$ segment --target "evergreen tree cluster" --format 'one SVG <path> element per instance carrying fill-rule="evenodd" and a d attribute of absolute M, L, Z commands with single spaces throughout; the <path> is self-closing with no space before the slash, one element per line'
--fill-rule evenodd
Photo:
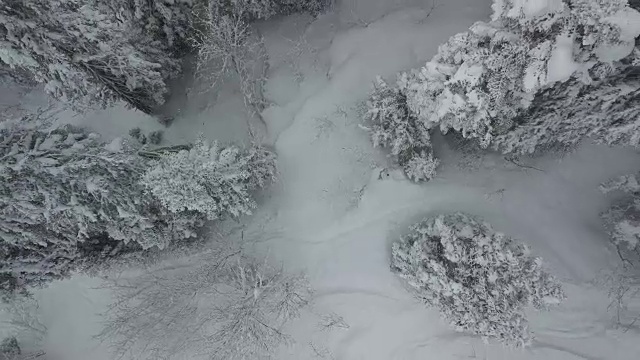
<path fill-rule="evenodd" d="M 187 0 L 8 0 L 0 3 L 0 60 L 11 67 L 26 70 L 39 82 L 43 83 L 48 93 L 79 108 L 90 105 L 108 106 L 118 100 L 122 100 L 129 105 L 151 115 L 163 102 L 168 92 L 167 81 L 181 73 L 180 57 L 184 51 L 191 25 L 192 1 Z"/>
<path fill-rule="evenodd" d="M 90 265 L 125 252 L 164 247 L 197 236 L 197 231 L 206 221 L 247 214 L 256 206 L 251 192 L 265 186 L 275 178 L 275 157 L 269 152 L 256 146 L 245 150 L 237 147 L 209 146 L 200 141 L 190 150 L 163 152 L 159 150 L 138 151 L 139 147 L 125 146 L 120 149 L 108 148 L 96 135 L 71 126 L 51 128 L 23 119 L 16 123 L 4 125 L 0 132 L 0 269 L 3 290 L 19 289 L 66 276 L 76 268 Z M 155 160 L 140 156 L 139 153 L 155 155 Z"/>
<path fill-rule="evenodd" d="M 395 130 L 418 123 L 421 131 L 415 133 L 422 143 L 430 144 L 430 130 L 438 128 L 444 133 L 455 131 L 467 138 L 475 139 L 484 147 L 491 147 L 506 153 L 528 153 L 551 147 L 571 147 L 587 136 L 606 144 L 638 145 L 638 67 L 640 63 L 640 6 L 625 0 L 573 0 L 529 1 L 495 0 L 492 6 L 494 13 L 490 22 L 477 22 L 466 32 L 455 35 L 439 47 L 438 53 L 423 68 L 398 75 L 395 100 L 392 127 L 388 132 L 392 139 L 402 140 Z M 377 88 L 369 102 L 370 112 L 376 112 L 377 99 L 382 93 Z"/>

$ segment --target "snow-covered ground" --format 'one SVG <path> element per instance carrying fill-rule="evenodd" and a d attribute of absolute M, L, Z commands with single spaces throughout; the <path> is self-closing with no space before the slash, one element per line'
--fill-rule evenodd
<path fill-rule="evenodd" d="M 490 0 L 341 0 L 335 10 L 316 19 L 301 15 L 282 18 L 260 25 L 270 54 L 271 68 L 266 95 L 274 104 L 263 113 L 269 128 L 265 141 L 278 152 L 280 180 L 263 198 L 260 209 L 243 223 L 244 239 L 251 250 L 285 266 L 289 271 L 305 270 L 315 291 L 311 304 L 287 330 L 295 342 L 281 349 L 274 359 L 382 360 L 459 359 L 632 360 L 640 356 L 637 332 L 616 330 L 612 326 L 606 291 L 592 284 L 600 271 L 617 265 L 617 257 L 608 246 L 598 215 L 609 201 L 597 191 L 597 184 L 611 177 L 635 171 L 640 165 L 636 151 L 587 145 L 562 158 L 520 159 L 521 167 L 496 155 L 466 155 L 451 148 L 443 138 L 436 149 L 443 163 L 436 179 L 422 185 L 414 185 L 390 168 L 383 154 L 372 147 L 361 125 L 360 109 L 377 74 L 390 80 L 397 72 L 418 66 L 434 55 L 440 42 L 490 15 Z M 390 244 L 411 224 L 427 215 L 455 209 L 482 216 L 498 229 L 529 244 L 535 253 L 544 258 L 552 272 L 564 282 L 568 298 L 564 304 L 548 313 L 531 313 L 530 321 L 537 340 L 528 350 L 512 350 L 453 331 L 433 309 L 427 309 L 415 299 L 389 270 Z M 37 293 L 51 335 L 47 343 L 63 360 L 110 359 L 109 353 L 93 337 L 100 329 L 100 314 L 110 302 L 108 292 L 94 279 L 80 277 L 57 283 Z M 223 141 L 243 140 L 245 125 L 237 99 L 227 92 L 205 112 L 190 108 L 165 131 L 169 143 L 194 139 L 198 132 Z M 161 128 L 155 121 L 132 111 L 119 108 L 65 120 L 85 124 L 111 139 L 138 125 L 149 131 Z"/>

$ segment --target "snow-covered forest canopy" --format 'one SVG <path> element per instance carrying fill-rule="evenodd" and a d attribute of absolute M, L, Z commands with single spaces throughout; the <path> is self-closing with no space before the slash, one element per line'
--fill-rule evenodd
<path fill-rule="evenodd" d="M 0 0 L 0 359 L 223 359 L 227 360 L 308 359 L 455 359 L 636 360 L 640 351 L 640 125 L 640 0 Z"/>

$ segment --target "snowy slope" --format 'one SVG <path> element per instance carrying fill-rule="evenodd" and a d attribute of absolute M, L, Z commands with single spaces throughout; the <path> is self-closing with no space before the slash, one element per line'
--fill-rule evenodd
<path fill-rule="evenodd" d="M 635 333 L 611 330 L 606 292 L 590 284 L 600 270 L 614 265 L 617 259 L 608 247 L 597 215 L 609 201 L 597 191 L 597 184 L 609 177 L 635 171 L 640 164 L 636 151 L 587 145 L 563 158 L 521 159 L 521 163 L 538 169 L 524 168 L 495 155 L 467 156 L 449 148 L 443 140 L 436 150 L 443 164 L 437 179 L 420 186 L 408 182 L 389 166 L 383 154 L 372 148 L 365 132 L 360 127 L 360 107 L 378 74 L 390 80 L 396 72 L 418 66 L 431 57 L 448 37 L 489 16 L 490 0 L 340 0 L 335 11 L 316 18 L 293 16 L 261 24 L 272 62 L 267 96 L 274 104 L 263 113 L 270 129 L 265 141 L 276 148 L 279 158 L 280 181 L 262 200 L 261 208 L 243 224 L 244 238 L 254 251 L 284 264 L 289 271 L 305 270 L 316 292 L 311 305 L 288 329 L 295 342 L 274 357 L 279 360 L 326 359 L 330 360 L 497 359 L 514 360 L 637 359 L 640 349 Z M 568 298 L 565 304 L 551 312 L 531 315 L 532 328 L 538 339 L 530 350 L 509 350 L 454 331 L 439 318 L 437 311 L 420 305 L 389 270 L 389 245 L 412 223 L 430 214 L 459 209 L 485 218 L 497 228 L 529 244 L 565 284 Z M 97 312 L 104 311 L 109 297 L 94 280 L 78 278 L 61 282 L 39 293 L 53 334 L 49 342 L 65 360 L 110 359 L 109 354 L 90 337 L 100 329 Z M 192 109 L 165 131 L 171 143 L 192 139 L 198 132 L 220 140 L 241 139 L 239 121 L 228 128 L 216 118 L 200 123 L 213 113 Z M 113 138 L 138 123 L 153 130 L 158 125 L 136 113 L 115 109 L 92 116 L 92 128 Z M 224 95 L 213 107 L 215 114 L 241 119 Z"/>

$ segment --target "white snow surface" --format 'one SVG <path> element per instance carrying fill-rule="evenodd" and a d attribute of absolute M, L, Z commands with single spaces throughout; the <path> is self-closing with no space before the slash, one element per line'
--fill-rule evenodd
<path fill-rule="evenodd" d="M 634 39 L 640 35 L 640 12 L 630 8 L 626 8 L 602 20 L 604 21 L 617 26 L 620 28 L 620 39 L 623 43 L 622 44 L 607 46 L 601 46 L 597 49 L 596 53 L 601 61 L 617 61 L 629 55 L 633 50 Z"/>
<path fill-rule="evenodd" d="M 640 354 L 637 333 L 613 329 L 606 291 L 591 283 L 601 270 L 617 265 L 617 257 L 608 245 L 598 215 L 610 201 L 598 191 L 598 184 L 612 177 L 635 172 L 640 164 L 636 151 L 587 145 L 561 158 L 519 159 L 524 168 L 495 155 L 464 155 L 437 138 L 437 154 L 443 161 L 435 180 L 418 186 L 406 180 L 399 171 L 391 169 L 385 155 L 372 147 L 366 133 L 360 127 L 359 110 L 378 74 L 390 80 L 397 72 L 421 65 L 434 55 L 440 42 L 490 15 L 490 0 L 438 0 L 433 8 L 431 0 L 344 0 L 331 12 L 314 19 L 304 16 L 291 16 L 262 24 L 272 63 L 266 94 L 274 104 L 263 113 L 269 128 L 265 141 L 278 152 L 280 180 L 261 200 L 259 211 L 242 221 L 243 238 L 256 254 L 266 255 L 290 271 L 305 270 L 315 291 L 311 305 L 287 329 L 295 341 L 289 346 L 284 346 L 274 359 L 383 360 L 456 359 L 633 360 Z M 508 349 L 455 331 L 440 319 L 437 311 L 421 304 L 389 269 L 390 244 L 412 224 L 426 216 L 448 211 L 463 211 L 483 217 L 497 229 L 526 242 L 536 254 L 543 257 L 550 270 L 564 282 L 568 300 L 548 313 L 530 313 L 531 327 L 538 340 L 527 350 Z M 100 329 L 100 315 L 109 303 L 109 295 L 95 278 L 75 277 L 37 292 L 51 333 L 46 345 L 55 360 L 111 359 L 108 347 L 92 338 Z M 222 141 L 238 140 L 243 125 L 233 124 L 226 130 L 224 121 L 242 118 L 237 107 L 219 97 L 212 110 L 225 119 L 192 109 L 165 131 L 169 143 L 194 139 L 198 132 Z M 152 120 L 135 112 L 118 108 L 69 121 L 84 122 L 110 139 L 123 135 L 135 124 L 150 130 L 161 127 Z M 326 327 L 328 319 L 341 319 L 336 326 Z"/>
<path fill-rule="evenodd" d="M 546 77 L 547 83 L 552 83 L 558 81 L 564 81 L 568 79 L 579 69 L 579 65 L 574 61 L 573 54 L 573 45 L 574 43 L 572 34 L 564 33 L 557 36 L 551 54 L 548 64 L 547 76 Z"/>
<path fill-rule="evenodd" d="M 515 18 L 519 18 L 523 17 L 528 18 L 539 16 L 563 9 L 564 5 L 563 0 L 512 0 L 512 8 L 505 14 L 503 14 L 508 3 L 503 0 L 497 0 L 492 4 L 493 14 L 493 19 L 495 20 L 502 14 L 508 17 Z"/>

